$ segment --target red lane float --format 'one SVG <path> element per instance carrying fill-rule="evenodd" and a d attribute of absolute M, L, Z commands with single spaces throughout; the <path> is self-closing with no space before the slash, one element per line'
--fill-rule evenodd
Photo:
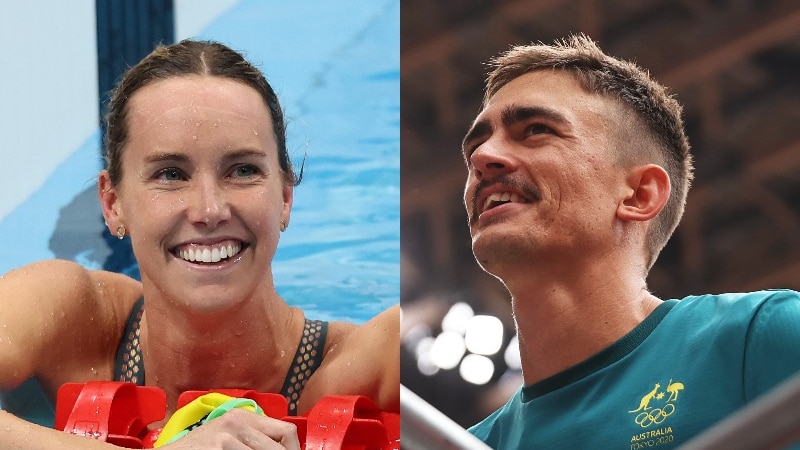
<path fill-rule="evenodd" d="M 333 395 L 324 397 L 304 416 L 288 416 L 288 403 L 282 395 L 278 394 L 235 389 L 219 389 L 206 391 L 190 391 L 182 393 L 178 401 L 178 408 L 184 407 L 202 395 L 214 392 L 237 398 L 251 399 L 260 406 L 265 415 L 296 424 L 300 444 L 304 450 L 400 450 L 400 414 L 383 412 L 366 396 Z M 161 429 L 151 429 L 150 425 L 165 418 L 166 396 L 160 388 L 146 386 L 139 386 L 125 382 L 89 382 L 85 383 L 67 383 L 59 389 L 56 407 L 55 428 L 73 434 L 104 441 L 126 448 L 153 448 Z"/>

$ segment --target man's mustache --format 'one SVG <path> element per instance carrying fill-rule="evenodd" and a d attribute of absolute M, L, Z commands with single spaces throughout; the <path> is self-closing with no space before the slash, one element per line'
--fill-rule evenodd
<path fill-rule="evenodd" d="M 508 174 L 503 174 L 491 179 L 486 179 L 479 182 L 474 191 L 470 202 L 471 206 L 470 225 L 474 224 L 477 220 L 479 208 L 478 202 L 484 189 L 500 185 L 501 186 L 520 193 L 529 200 L 534 202 L 541 200 L 541 194 L 538 188 L 526 181 Z"/>

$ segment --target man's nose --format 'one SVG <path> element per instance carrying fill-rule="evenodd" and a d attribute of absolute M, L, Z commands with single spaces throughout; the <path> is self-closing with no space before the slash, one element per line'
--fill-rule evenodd
<path fill-rule="evenodd" d="M 476 148 L 470 156 L 470 160 L 475 176 L 479 179 L 491 179 L 501 174 L 510 172 L 515 170 L 517 163 L 509 149 L 501 140 L 493 137 L 486 141 Z"/>

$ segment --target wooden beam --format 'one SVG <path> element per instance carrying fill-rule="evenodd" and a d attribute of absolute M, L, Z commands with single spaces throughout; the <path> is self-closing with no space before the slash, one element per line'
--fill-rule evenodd
<path fill-rule="evenodd" d="M 726 41 L 721 45 L 703 53 L 659 77 L 662 82 L 673 90 L 677 90 L 715 76 L 736 64 L 767 48 L 771 47 L 796 36 L 800 36 L 800 9 L 780 16 L 736 38 Z"/>

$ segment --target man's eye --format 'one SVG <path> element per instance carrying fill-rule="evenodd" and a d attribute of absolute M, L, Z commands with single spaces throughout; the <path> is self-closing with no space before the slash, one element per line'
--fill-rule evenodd
<path fill-rule="evenodd" d="M 167 181 L 180 181 L 184 179 L 182 171 L 176 168 L 167 168 L 161 170 L 156 174 L 156 178 L 160 180 Z"/>
<path fill-rule="evenodd" d="M 551 128 L 543 124 L 539 123 L 533 123 L 535 124 L 528 125 L 525 129 L 525 134 L 526 136 L 542 134 L 549 134 L 553 132 Z"/>

